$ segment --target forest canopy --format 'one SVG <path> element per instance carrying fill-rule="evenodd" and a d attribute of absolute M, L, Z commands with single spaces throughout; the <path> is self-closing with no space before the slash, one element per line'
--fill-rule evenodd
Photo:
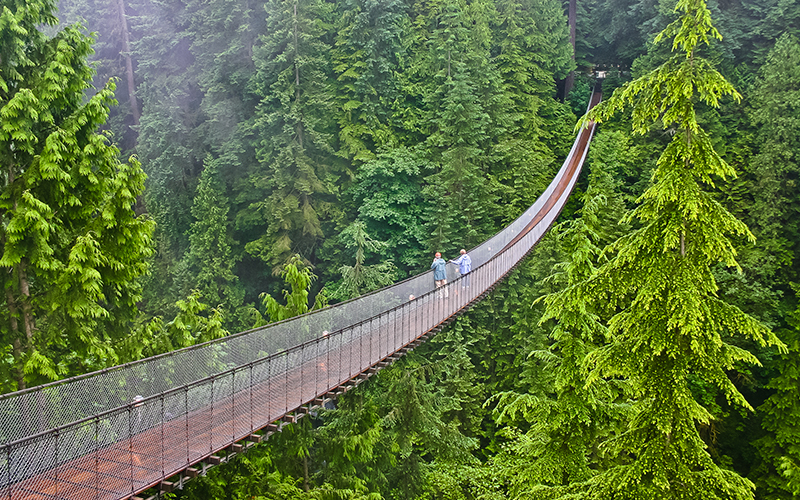
<path fill-rule="evenodd" d="M 310 419 L 305 418 L 174 494 L 178 498 L 463 499 L 591 498 L 790 499 L 800 495 L 799 364 L 800 139 L 800 3 L 782 0 L 432 0 L 0 0 L 0 164 L 4 284 L 2 389 L 8 392 L 185 347 L 354 298 L 427 269 L 435 250 L 451 258 L 483 241 L 514 219 L 544 191 L 566 155 L 596 79 L 601 75 L 605 102 L 588 116 L 600 123 L 578 186 L 557 224 L 531 254 L 493 293 L 429 341 Z"/>

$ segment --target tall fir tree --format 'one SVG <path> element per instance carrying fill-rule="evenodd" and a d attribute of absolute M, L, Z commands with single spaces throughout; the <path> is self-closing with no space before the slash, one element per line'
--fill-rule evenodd
<path fill-rule="evenodd" d="M 190 247 L 186 257 L 189 282 L 187 287 L 199 290 L 203 301 L 220 310 L 228 326 L 242 330 L 249 326 L 242 322 L 241 313 L 244 309 L 244 292 L 234 271 L 237 258 L 233 251 L 236 243 L 230 235 L 229 204 L 225 191 L 224 185 L 221 181 L 217 162 L 209 157 L 199 183 L 196 195 L 193 202 L 192 213 L 195 219 L 189 235 Z"/>
<path fill-rule="evenodd" d="M 470 247 L 492 232 L 497 186 L 496 179 L 488 174 L 494 157 L 491 148 L 496 139 L 509 129 L 513 118 L 508 111 L 510 101 L 501 88 L 501 80 L 489 58 L 490 36 L 489 24 L 493 7 L 489 2 L 479 1 L 470 3 L 458 0 L 445 0 L 433 5 L 430 14 L 431 32 L 426 56 L 430 64 L 427 77 L 432 83 L 431 91 L 426 97 L 430 128 L 427 146 L 431 159 L 440 166 L 437 172 L 427 178 L 426 194 L 431 203 L 428 219 L 431 247 L 447 252 L 458 247 Z"/>
<path fill-rule="evenodd" d="M 754 474 L 759 491 L 759 497 L 768 500 L 786 500 L 796 498 L 800 493 L 800 393 L 797 388 L 800 377 L 800 306 L 789 316 L 789 326 L 779 333 L 788 347 L 788 352 L 781 356 L 779 367 L 780 373 L 769 382 L 768 387 L 774 393 L 757 409 L 762 416 L 762 426 L 767 434 L 754 442 L 762 461 Z M 800 291 L 795 285 L 796 294 Z"/>
<path fill-rule="evenodd" d="M 797 66 L 800 62 L 800 43 L 796 37 L 787 34 L 778 39 L 761 70 L 761 75 L 755 84 L 753 118 L 759 129 L 759 151 L 752 163 L 754 177 L 752 214 L 755 221 L 755 230 L 760 237 L 753 259 L 757 269 L 778 287 L 797 278 L 800 260 L 797 256 L 798 232 L 797 218 L 800 207 L 796 184 L 800 170 L 800 122 L 798 118 L 797 97 L 800 93 L 800 77 Z M 765 499 L 782 499 L 795 498 L 800 492 L 797 483 L 800 460 L 800 434 L 796 424 L 799 405 L 797 386 L 800 375 L 798 363 L 798 330 L 800 318 L 797 310 L 787 314 L 789 326 L 779 333 L 790 349 L 774 366 L 779 373 L 766 386 L 774 392 L 759 409 L 766 434 L 755 443 L 762 461 L 756 468 L 754 475 Z M 798 288 L 794 286 L 789 291 L 798 297 Z"/>
<path fill-rule="evenodd" d="M 258 163 L 245 181 L 250 185 L 239 200 L 249 204 L 248 208 L 239 212 L 237 222 L 246 239 L 245 250 L 278 270 L 296 253 L 312 261 L 317 247 L 323 236 L 323 222 L 328 215 L 340 172 L 332 159 L 333 153 L 329 71 L 330 57 L 330 33 L 327 28 L 330 22 L 331 6 L 319 0 L 273 0 L 267 4 L 267 27 L 259 45 L 253 49 L 258 69 L 251 82 L 261 99 L 256 114 L 254 127 Z"/>
<path fill-rule="evenodd" d="M 515 119 L 508 133 L 497 145 L 495 151 L 501 159 L 493 167 L 492 172 L 501 184 L 500 204 L 506 208 L 505 220 L 512 220 L 530 205 L 538 194 L 544 191 L 557 170 L 558 166 L 553 153 L 542 140 L 551 124 L 545 127 L 547 110 L 555 105 L 553 98 L 556 78 L 562 78 L 572 67 L 567 25 L 560 2 L 548 0 L 503 0 L 496 2 L 497 13 L 492 20 L 492 52 L 498 54 L 492 59 L 503 82 L 503 93 L 510 97 L 511 116 Z"/>
<path fill-rule="evenodd" d="M 716 178 L 736 175 L 714 150 L 709 136 L 697 121 L 695 102 L 715 107 L 723 96 L 739 97 L 734 89 L 699 51 L 718 35 L 704 0 L 679 0 L 675 8 L 680 16 L 656 37 L 656 44 L 671 36 L 673 54 L 666 62 L 614 92 L 612 97 L 589 112 L 584 120 L 605 121 L 630 106 L 634 133 L 643 134 L 657 127 L 671 132 L 672 138 L 658 160 L 652 183 L 629 218 L 639 227 L 608 248 L 617 254 L 588 280 L 578 284 L 580 303 L 571 303 L 572 309 L 590 305 L 611 315 L 608 326 L 611 343 L 589 355 L 588 362 L 593 369 L 588 383 L 597 383 L 600 377 L 626 377 L 635 398 L 632 417 L 623 433 L 603 444 L 608 452 L 622 460 L 587 481 L 550 491 L 553 497 L 568 495 L 580 498 L 654 499 L 658 498 L 753 499 L 753 483 L 713 461 L 696 427 L 711 422 L 712 413 L 697 401 L 691 390 L 693 378 L 713 387 L 732 404 L 752 409 L 726 373 L 744 363 L 759 364 L 752 354 L 729 343 L 729 338 L 742 336 L 760 344 L 782 345 L 778 339 L 757 321 L 717 297 L 718 289 L 711 268 L 716 265 L 737 266 L 731 236 L 753 238 L 746 226 L 723 208 L 708 191 Z"/>
<path fill-rule="evenodd" d="M 177 314 L 174 305 L 185 297 L 187 292 L 180 284 L 181 264 L 189 245 L 188 236 L 192 221 L 191 209 L 205 153 L 198 129 L 203 120 L 199 112 L 200 97 L 189 42 L 186 7 L 183 1 L 127 0 L 129 9 L 137 14 L 130 16 L 133 55 L 137 63 L 138 86 L 137 93 L 142 104 L 142 113 L 138 130 L 137 153 L 148 176 L 147 187 L 143 197 L 144 208 L 157 223 L 154 236 L 157 250 L 152 263 L 152 271 L 145 283 L 143 310 L 150 315 Z"/>
<path fill-rule="evenodd" d="M 146 322 L 134 326 L 129 334 L 114 345 L 121 364 L 161 354 L 224 337 L 230 332 L 224 328 L 225 314 L 220 308 L 211 308 L 201 300 L 200 291 L 192 290 L 187 297 L 176 302 L 174 308 L 177 312 L 172 320 L 165 322 L 160 315 Z"/>
<path fill-rule="evenodd" d="M 304 314 L 312 310 L 320 309 L 326 305 L 324 295 L 318 294 L 313 304 L 309 303 L 311 284 L 317 277 L 303 261 L 299 255 L 294 255 L 283 267 L 281 274 L 288 289 L 283 289 L 283 294 L 286 304 L 282 304 L 268 293 L 262 293 L 261 297 L 264 308 L 270 321 L 275 322 L 280 321 Z M 255 327 L 262 326 L 264 322 L 261 315 L 257 313 Z"/>
<path fill-rule="evenodd" d="M 333 70 L 337 80 L 337 115 L 340 149 L 339 154 L 357 163 L 362 163 L 375 157 L 375 153 L 383 147 L 395 146 L 398 140 L 393 129 L 391 105 L 399 96 L 400 89 L 396 73 L 403 50 L 401 43 L 401 31 L 405 24 L 405 4 L 398 0 L 365 1 L 361 0 L 351 0 L 338 4 L 342 14 L 337 26 L 338 33 L 332 53 Z"/>
<path fill-rule="evenodd" d="M 119 152 L 97 129 L 105 123 L 114 100 L 114 83 L 109 83 L 86 102 L 84 93 L 91 85 L 93 70 L 87 62 L 93 41 L 76 26 L 65 26 L 50 38 L 39 28 L 56 24 L 54 1 L 4 1 L 0 13 L 0 159 L 5 177 L 0 198 L 3 222 L 1 238 L 5 306 L 3 310 L 2 336 L 4 345 L 11 346 L 1 366 L 20 390 L 32 383 L 102 367 L 117 360 L 110 341 L 124 334 L 127 323 L 134 317 L 141 290 L 137 280 L 146 270 L 145 258 L 150 254 L 151 221 L 135 215 L 132 207 L 143 188 L 144 174 L 135 159 L 124 165 L 117 158 Z"/>
<path fill-rule="evenodd" d="M 751 189 L 753 200 L 750 216 L 758 239 L 758 252 L 752 258 L 758 262 L 758 269 L 766 281 L 786 282 L 800 278 L 800 258 L 796 257 L 800 251 L 800 196 L 797 189 L 797 180 L 800 173 L 800 107 L 797 100 L 800 90 L 800 43 L 796 37 L 787 34 L 778 39 L 761 70 L 761 76 L 756 82 L 752 98 L 752 121 L 758 131 L 758 153 L 754 156 L 748 170 L 752 171 L 753 181 Z"/>

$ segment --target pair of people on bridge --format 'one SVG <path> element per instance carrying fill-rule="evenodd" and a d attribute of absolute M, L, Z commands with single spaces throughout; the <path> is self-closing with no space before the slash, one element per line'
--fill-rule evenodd
<path fill-rule="evenodd" d="M 460 257 L 449 261 L 459 266 L 459 272 L 462 276 L 462 288 L 466 288 L 470 286 L 468 273 L 471 271 L 471 259 L 465 249 L 460 249 Z M 436 288 L 440 288 L 445 286 L 447 282 L 446 277 L 446 262 L 442 257 L 440 252 L 436 252 L 434 260 L 430 268 L 434 270 L 434 279 Z M 440 293 L 440 297 L 448 298 L 448 291 L 445 287 L 443 295 Z"/>

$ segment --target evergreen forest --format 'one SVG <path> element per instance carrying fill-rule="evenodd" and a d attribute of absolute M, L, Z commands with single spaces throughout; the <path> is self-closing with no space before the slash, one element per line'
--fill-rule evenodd
<path fill-rule="evenodd" d="M 4 305 L 0 309 L 0 393 L 8 393 L 187 347 L 346 301 L 428 270 L 434 251 L 451 260 L 500 231 L 534 202 L 558 172 L 579 127 L 598 123 L 581 178 L 560 218 L 534 250 L 493 292 L 431 339 L 334 402 L 164 497 L 185 500 L 259 500 L 800 499 L 800 0 L 0 0 L 0 204 Z M 587 113 L 591 89 L 602 82 L 603 102 Z"/>

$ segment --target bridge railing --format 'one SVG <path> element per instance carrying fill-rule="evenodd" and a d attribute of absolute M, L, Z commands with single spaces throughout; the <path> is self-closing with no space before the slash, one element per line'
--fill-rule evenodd
<path fill-rule="evenodd" d="M 361 322 L 308 341 L 284 351 L 92 416 L 6 445 L 0 461 L 5 474 L 0 479 L 8 488 L 9 496 L 26 487 L 24 480 L 32 478 L 38 483 L 43 473 L 53 485 L 55 496 L 66 498 L 103 498 L 106 492 L 115 492 L 120 499 L 143 489 L 246 437 L 279 417 L 352 378 L 436 326 L 476 299 L 514 266 L 545 230 L 536 227 L 512 247 L 477 268 L 470 274 L 452 281 L 442 289 L 432 290 Z M 87 483 L 69 480 L 80 470 L 97 470 L 97 462 L 104 462 L 108 476 L 116 478 L 116 484 L 108 484 L 108 477 L 95 477 Z M 541 223 L 549 226 L 555 216 L 547 216 Z"/>
<path fill-rule="evenodd" d="M 476 268 L 466 276 L 458 276 L 451 265 L 447 287 L 435 290 L 430 272 L 352 301 L 291 320 L 161 356 L 3 397 L 0 403 L 0 484 L 8 495 L 26 490 L 39 491 L 32 482 L 49 481 L 56 498 L 119 498 L 140 491 L 235 442 L 355 376 L 428 331 L 476 300 L 524 257 L 556 219 L 579 175 L 573 169 L 576 154 L 586 155 L 577 139 L 566 161 L 549 187 L 524 214 L 490 240 L 469 251 Z M 75 480 L 82 472 L 95 471 L 88 482 Z M 537 216 L 541 218 L 532 228 L 528 226 Z"/>
<path fill-rule="evenodd" d="M 136 400 L 162 393 L 174 387 L 187 385 L 238 366 L 243 366 L 318 337 L 324 332 L 334 332 L 373 317 L 406 302 L 410 296 L 420 297 L 433 289 L 432 272 L 429 271 L 379 291 L 299 317 L 166 354 L 18 392 L 0 396 L 0 445 L 5 444 L 132 403 Z M 554 188 L 552 184 L 529 209 L 503 231 L 469 252 L 475 268 L 487 262 L 522 230 L 539 210 Z M 457 277 L 456 266 L 448 265 L 448 282 Z"/>

